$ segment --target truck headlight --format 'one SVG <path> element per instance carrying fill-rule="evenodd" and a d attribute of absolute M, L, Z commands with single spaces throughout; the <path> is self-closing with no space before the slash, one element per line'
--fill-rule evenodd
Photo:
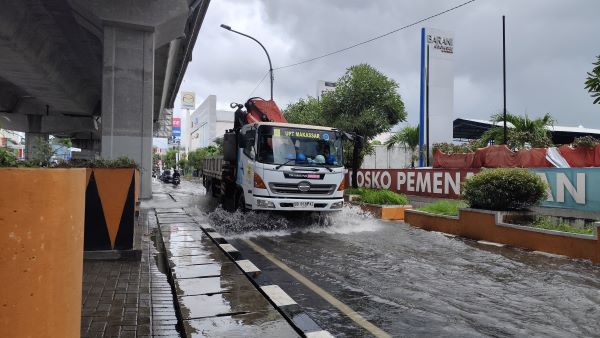
<path fill-rule="evenodd" d="M 336 202 L 332 203 L 330 209 L 339 209 L 343 207 L 343 203 L 345 202 L 341 201 L 338 201 L 340 202 Z"/>
<path fill-rule="evenodd" d="M 260 208 L 275 208 L 275 206 L 273 202 L 265 200 L 259 199 L 257 199 L 257 207 Z"/>

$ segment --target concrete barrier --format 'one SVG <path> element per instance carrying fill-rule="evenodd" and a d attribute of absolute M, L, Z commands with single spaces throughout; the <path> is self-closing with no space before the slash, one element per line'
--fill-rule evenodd
<path fill-rule="evenodd" d="M 600 222 L 596 222 L 593 235 L 581 235 L 517 225 L 503 222 L 504 216 L 512 213 L 473 209 L 459 209 L 459 217 L 446 216 L 413 210 L 406 211 L 405 222 L 413 226 L 427 230 L 447 233 L 472 239 L 505 244 L 530 250 L 538 251 L 567 256 L 573 258 L 589 259 L 596 263 L 600 263 L 600 242 L 598 238 L 598 229 Z"/>
<path fill-rule="evenodd" d="M 3 168 L 0 171 L 0 187 L 3 191 L 0 195 L 0 279 L 2 283 L 0 290 L 0 337 L 80 337 L 83 257 L 83 242 L 86 174 L 84 169 Z"/>

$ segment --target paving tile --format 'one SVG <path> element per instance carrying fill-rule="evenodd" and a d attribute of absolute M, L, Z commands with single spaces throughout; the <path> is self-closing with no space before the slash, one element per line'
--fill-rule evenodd
<path fill-rule="evenodd" d="M 183 266 L 205 264 L 216 263 L 224 260 L 226 257 L 224 254 L 220 253 L 215 254 L 211 253 L 206 253 L 202 254 L 187 256 L 181 256 L 173 257 L 169 258 L 169 262 L 171 267 L 179 266 Z"/>
<path fill-rule="evenodd" d="M 276 310 L 272 309 L 267 311 L 225 316 L 188 320 L 184 321 L 184 326 L 188 337 L 278 337 L 282 338 L 287 337 L 300 337 L 290 326 Z"/>
<path fill-rule="evenodd" d="M 184 296 L 208 294 L 228 292 L 231 292 L 235 290 L 254 290 L 255 288 L 245 276 L 240 274 L 241 275 L 227 275 L 223 276 L 202 278 L 180 279 L 175 280 L 175 288 L 178 296 Z"/>
<path fill-rule="evenodd" d="M 255 312 L 268 311 L 272 308 L 272 304 L 268 303 L 264 296 L 255 290 L 246 290 L 238 292 L 232 292 L 209 295 L 183 296 L 178 297 L 179 302 L 183 319 L 195 319 L 199 318 L 219 316 L 244 312 Z"/>
<path fill-rule="evenodd" d="M 185 266 L 177 266 L 172 269 L 173 277 L 174 279 L 187 278 L 210 277 L 218 276 L 223 275 L 238 275 L 242 273 L 235 264 L 231 263 L 214 263 L 212 264 L 195 265 Z"/>

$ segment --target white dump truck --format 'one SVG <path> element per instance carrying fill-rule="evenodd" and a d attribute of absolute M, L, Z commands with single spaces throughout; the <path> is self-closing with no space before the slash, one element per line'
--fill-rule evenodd
<path fill-rule="evenodd" d="M 345 186 L 343 159 L 343 138 L 350 136 L 335 128 L 287 123 L 274 101 L 267 101 L 257 98 L 252 98 L 245 104 L 246 112 L 241 104 L 232 104 L 232 108 L 236 108 L 234 129 L 227 131 L 224 136 L 223 155 L 204 159 L 202 173 L 203 183 L 208 193 L 220 198 L 224 210 L 233 211 L 238 209 L 247 210 L 298 211 L 339 211 L 343 206 L 343 194 Z"/>

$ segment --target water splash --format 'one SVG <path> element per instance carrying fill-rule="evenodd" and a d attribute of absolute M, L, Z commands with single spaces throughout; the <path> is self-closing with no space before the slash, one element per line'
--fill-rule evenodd
<path fill-rule="evenodd" d="M 381 225 L 368 213 L 362 211 L 359 207 L 346 205 L 341 211 L 332 213 L 312 213 L 300 212 L 286 213 L 264 212 L 244 212 L 237 211 L 233 213 L 228 212 L 219 207 L 208 215 L 210 225 L 221 233 L 231 238 L 247 238 L 260 236 L 273 237 L 290 235 L 295 232 L 332 233 L 340 233 L 344 234 L 358 232 L 378 230 Z"/>

